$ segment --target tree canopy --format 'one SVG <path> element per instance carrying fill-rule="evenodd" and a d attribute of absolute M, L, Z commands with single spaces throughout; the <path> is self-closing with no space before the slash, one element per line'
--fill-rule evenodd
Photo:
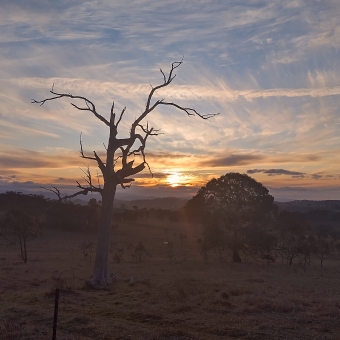
<path fill-rule="evenodd" d="M 209 234 L 209 230 L 220 228 L 226 236 L 225 246 L 231 248 L 233 252 L 233 261 L 237 262 L 241 261 L 239 250 L 245 247 L 247 236 L 252 234 L 248 231 L 256 229 L 263 231 L 269 228 L 273 217 L 277 210 L 273 196 L 270 195 L 268 189 L 254 179 L 245 174 L 235 173 L 228 173 L 217 179 L 213 179 L 198 191 L 197 195 L 192 198 L 187 204 L 185 209 L 191 219 L 194 221 L 202 223 L 205 229 L 204 235 Z M 267 238 L 272 242 L 273 238 Z"/>

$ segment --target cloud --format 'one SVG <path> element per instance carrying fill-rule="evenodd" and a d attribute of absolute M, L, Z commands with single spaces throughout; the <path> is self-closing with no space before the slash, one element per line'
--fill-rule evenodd
<path fill-rule="evenodd" d="M 38 152 L 29 150 L 14 148 L 7 148 L 0 151 L 0 167 L 3 169 L 27 169 L 52 168 L 54 169 L 59 168 L 72 167 L 77 167 L 82 164 L 81 162 L 74 152 L 68 152 L 53 154 L 52 151 L 49 155 L 45 152 Z"/>
<path fill-rule="evenodd" d="M 301 97 L 318 97 L 335 96 L 340 95 L 340 86 L 312 88 L 292 88 L 254 89 L 237 90 L 231 88 L 222 81 L 219 81 L 219 87 L 215 86 L 179 85 L 174 84 L 157 92 L 159 97 L 165 97 L 172 100 L 195 100 L 210 99 L 231 102 L 238 100 L 245 99 L 249 101 L 256 99 L 278 97 L 286 97 L 290 98 Z M 150 84 L 142 83 L 121 83 L 109 81 L 92 80 L 72 78 L 15 78 L 2 80 L 13 84 L 22 88 L 35 89 L 45 89 L 50 88 L 51 84 L 56 84 L 60 91 L 79 93 L 89 92 L 93 95 L 104 95 L 113 97 L 116 96 L 132 100 L 137 96 L 144 98 L 150 91 Z"/>
<path fill-rule="evenodd" d="M 5 134 L 8 139 L 13 139 L 17 137 L 16 135 L 20 132 L 21 135 L 28 136 L 35 136 L 39 135 L 47 137 L 58 138 L 60 138 L 60 135 L 40 130 L 41 129 L 34 128 L 18 123 L 13 123 L 7 120 L 3 119 L 0 118 L 0 131 L 2 136 L 0 137 L 4 138 Z"/>
<path fill-rule="evenodd" d="M 209 166 L 210 167 L 224 167 L 228 166 L 245 165 L 262 160 L 264 157 L 260 155 L 248 154 L 241 154 L 237 155 L 233 154 L 232 155 L 224 157 L 214 157 L 207 160 L 203 161 L 200 162 L 200 166 L 205 167 Z"/>
<path fill-rule="evenodd" d="M 161 179 L 168 178 L 166 177 L 170 174 L 166 173 L 162 173 L 158 172 L 152 173 L 152 175 L 148 172 L 144 171 L 144 172 L 137 174 L 132 177 L 135 179 L 152 179 L 152 178 L 157 179 Z"/>
<path fill-rule="evenodd" d="M 263 173 L 269 175 L 267 176 L 286 175 L 291 175 L 293 179 L 294 178 L 304 178 L 306 174 L 307 173 L 293 171 L 282 169 L 252 169 L 248 170 L 247 171 L 248 174 Z"/>
<path fill-rule="evenodd" d="M 203 113 L 221 112 L 220 116 L 208 122 L 197 119 L 189 119 L 176 110 L 161 109 L 148 117 L 150 126 L 163 129 L 164 134 L 147 141 L 147 160 L 157 174 L 167 173 L 172 169 L 194 169 L 196 176 L 202 168 L 213 176 L 220 175 L 225 168 L 235 166 L 237 171 L 244 171 L 248 168 L 284 170 L 280 168 L 304 169 L 308 175 L 303 180 L 304 185 L 315 183 L 318 176 L 335 182 L 339 177 L 326 177 L 330 173 L 339 173 L 339 122 L 340 68 L 338 62 L 338 49 L 340 45 L 340 7 L 337 1 L 314 1 L 312 7 L 307 0 L 283 1 L 257 0 L 184 2 L 177 0 L 171 2 L 144 0 L 131 0 L 128 7 L 125 0 L 101 0 L 94 2 L 82 0 L 52 2 L 36 0 L 3 0 L 0 14 L 0 64 L 0 101 L 1 176 L 16 175 L 18 181 L 30 180 L 44 182 L 60 178 L 78 178 L 80 173 L 77 167 L 83 163 L 76 153 L 79 147 L 79 132 L 83 131 L 85 149 L 103 151 L 102 143 L 107 144 L 108 130 L 92 115 L 72 109 L 67 100 L 59 100 L 42 107 L 30 104 L 30 98 L 44 99 L 53 82 L 57 90 L 88 96 L 96 105 L 99 112 L 108 118 L 113 99 L 118 113 L 126 104 L 127 110 L 120 126 L 119 138 L 128 135 L 131 124 L 145 106 L 145 99 L 151 88 L 149 82 L 154 86 L 163 80 L 158 68 L 167 71 L 171 62 L 185 56 L 184 62 L 171 86 L 161 91 L 157 97 L 192 107 Z M 267 173 L 266 180 L 272 184 L 299 182 L 303 173 L 289 174 Z M 55 148 L 68 148 L 67 153 Z"/>

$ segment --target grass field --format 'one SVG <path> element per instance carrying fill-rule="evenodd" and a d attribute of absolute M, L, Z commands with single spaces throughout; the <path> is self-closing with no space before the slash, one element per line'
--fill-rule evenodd
<path fill-rule="evenodd" d="M 19 257 L 19 244 L 10 244 L 8 240 L 0 240 L 0 340 L 14 339 L 39 340 L 52 339 L 52 330 L 55 288 L 60 287 L 60 297 L 57 339 L 89 340 L 100 339 L 166 339 L 170 340 L 209 339 L 242 339 L 246 340 L 279 339 L 340 339 L 340 268 L 337 262 L 325 262 L 325 268 L 319 267 L 317 261 L 305 270 L 298 266 L 283 266 L 279 263 L 275 264 L 253 263 L 249 260 L 241 264 L 232 264 L 226 255 L 225 261 L 221 263 L 217 255 L 204 264 L 199 254 L 196 243 L 197 232 L 191 225 L 167 222 L 143 221 L 134 223 L 120 223 L 113 233 L 112 271 L 123 280 L 113 283 L 108 291 L 94 291 L 86 288 L 84 282 L 91 277 L 94 259 L 84 255 L 79 248 L 81 243 L 95 241 L 96 236 L 82 235 L 45 229 L 44 236 L 28 242 L 28 264 L 23 264 Z M 139 263 L 134 255 L 135 246 L 141 241 L 149 254 Z M 124 262 L 114 263 L 114 254 L 119 248 Z M 180 241 L 179 233 L 185 234 L 188 239 Z M 174 243 L 173 249 L 166 245 L 167 240 Z"/>

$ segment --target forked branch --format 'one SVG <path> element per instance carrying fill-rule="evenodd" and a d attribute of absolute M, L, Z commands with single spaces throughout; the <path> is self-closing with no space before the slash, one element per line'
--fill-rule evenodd
<path fill-rule="evenodd" d="M 110 123 L 101 115 L 97 113 L 95 105 L 90 100 L 85 97 L 81 96 L 77 96 L 70 94 L 63 93 L 59 93 L 54 91 L 54 83 L 50 92 L 52 94 L 56 96 L 48 98 L 47 98 L 43 100 L 39 101 L 32 99 L 31 102 L 32 103 L 40 104 L 41 107 L 45 102 L 63 98 L 79 99 L 84 101 L 86 105 L 86 107 L 84 108 L 80 107 L 73 103 L 71 103 L 71 105 L 79 110 L 92 112 L 95 116 L 105 124 L 110 127 Z"/>
<path fill-rule="evenodd" d="M 82 158 L 86 159 L 93 160 L 97 161 L 98 166 L 101 171 L 104 177 L 106 172 L 105 164 L 101 159 L 96 152 L 97 151 L 93 151 L 94 155 L 94 157 L 87 156 L 84 154 L 82 142 L 82 132 L 80 135 L 80 153 Z"/>
<path fill-rule="evenodd" d="M 58 197 L 58 201 L 61 201 L 73 198 L 79 195 L 86 195 L 90 192 L 99 192 L 97 191 L 92 190 L 89 188 L 82 187 L 82 190 L 70 195 L 61 196 L 61 194 L 59 190 L 54 186 L 52 188 L 48 188 L 44 187 L 41 186 L 42 189 L 53 192 Z M 77 186 L 79 187 L 78 184 Z"/>

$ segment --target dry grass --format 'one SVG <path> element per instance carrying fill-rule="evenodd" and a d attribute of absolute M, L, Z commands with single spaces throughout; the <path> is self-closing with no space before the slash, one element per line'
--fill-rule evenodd
<path fill-rule="evenodd" d="M 340 339 L 340 291 L 339 284 L 340 274 L 337 264 L 327 263 L 325 269 L 312 264 L 305 273 L 299 266 L 287 267 L 278 264 L 270 266 L 252 263 L 234 264 L 228 262 L 220 263 L 216 257 L 206 264 L 200 259 L 195 242 L 195 232 L 191 226 L 159 222 L 123 223 L 114 232 L 115 243 L 111 259 L 118 248 L 123 248 L 123 262 L 112 264 L 113 271 L 126 281 L 114 283 L 109 291 L 96 291 L 84 289 L 84 282 L 92 275 L 93 259 L 84 258 L 78 246 L 85 241 L 92 242 L 95 237 L 46 230 L 44 237 L 29 243 L 29 263 L 23 264 L 19 258 L 17 245 L 9 245 L 4 240 L 0 240 L 0 340 L 39 340 L 51 339 L 54 303 L 54 288 L 60 287 L 58 339 L 88 340 L 113 339 L 160 339 L 175 340 L 204 339 L 242 339 L 246 340 L 267 339 Z M 142 241 L 149 254 L 142 263 L 133 262 L 133 247 Z M 170 261 L 164 240 L 174 242 L 174 258 Z M 187 244 L 180 244 L 178 233 L 185 233 L 188 237 Z M 136 277 L 136 284 L 130 285 L 128 281 L 131 276 Z"/>

